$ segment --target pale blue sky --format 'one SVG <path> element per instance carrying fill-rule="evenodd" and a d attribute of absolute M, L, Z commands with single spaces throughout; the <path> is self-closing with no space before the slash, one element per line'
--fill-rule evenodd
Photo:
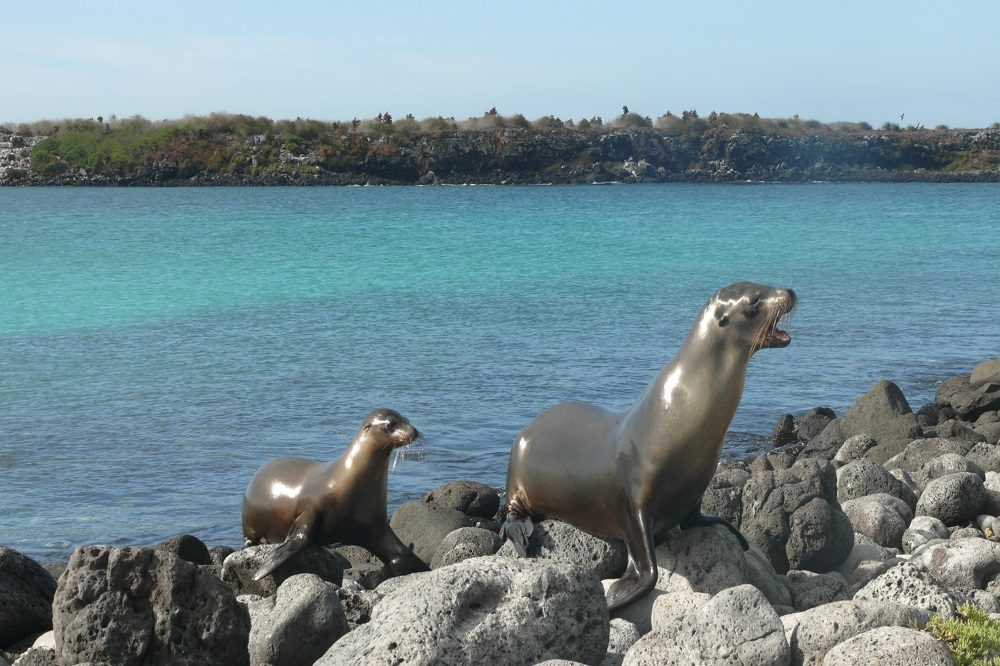
<path fill-rule="evenodd" d="M 704 115 L 713 110 L 880 124 L 906 114 L 904 123 L 980 127 L 1000 121 L 1000 4 L 997 0 L 765 2 L 433 2 L 197 2 L 145 3 L 102 0 L 18 2 L 2 4 L 3 35 L 0 39 L 0 122 L 139 114 L 155 119 L 222 111 L 283 118 L 306 117 L 330 120 L 372 117 L 383 110 L 395 115 L 473 117 L 494 106 L 502 113 L 573 118 L 619 115 L 622 105 L 650 117 L 694 108 Z"/>

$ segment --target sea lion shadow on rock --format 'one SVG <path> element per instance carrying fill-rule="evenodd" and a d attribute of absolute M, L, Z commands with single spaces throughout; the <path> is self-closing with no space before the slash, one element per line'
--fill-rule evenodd
<path fill-rule="evenodd" d="M 791 336 L 776 327 L 779 320 L 793 310 L 797 298 L 792 290 L 739 282 L 717 291 L 703 308 L 681 348 L 629 410 L 619 413 L 579 402 L 562 403 L 543 412 L 518 435 L 512 448 L 506 486 L 508 515 L 502 533 L 523 554 L 535 520 L 551 518 L 565 521 L 596 536 L 624 540 L 629 560 L 625 574 L 608 589 L 608 609 L 615 610 L 646 594 L 657 582 L 654 539 L 676 525 L 683 529 L 720 523 L 737 535 L 744 549 L 749 548 L 745 537 L 724 519 L 700 513 L 701 498 L 716 470 L 725 435 L 741 399 L 749 359 L 758 349 L 786 347 Z"/>
<path fill-rule="evenodd" d="M 253 577 L 257 581 L 272 572 L 308 545 L 356 545 L 367 549 L 385 564 L 390 575 L 401 575 L 429 569 L 391 530 L 387 517 L 387 486 L 389 454 L 398 447 L 407 446 L 419 437 L 419 432 L 399 413 L 390 409 L 376 409 L 366 417 L 347 450 L 330 464 L 294 457 L 278 458 L 265 463 L 257 472 L 246 489 L 243 501 L 242 521 L 245 546 L 269 543 L 280 543 Z"/>

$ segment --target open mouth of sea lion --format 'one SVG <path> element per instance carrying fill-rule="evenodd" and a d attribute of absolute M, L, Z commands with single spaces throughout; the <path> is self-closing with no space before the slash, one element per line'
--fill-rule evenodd
<path fill-rule="evenodd" d="M 761 346 L 763 348 L 782 348 L 788 346 L 791 341 L 791 337 L 786 331 L 779 329 L 773 324 L 765 333 Z"/>
<path fill-rule="evenodd" d="M 758 348 L 783 348 L 788 346 L 791 341 L 791 337 L 788 333 L 777 326 L 782 319 L 788 319 L 794 309 L 795 305 L 794 296 L 784 306 L 781 310 L 776 310 L 774 314 L 770 317 L 760 336 L 760 343 Z"/>

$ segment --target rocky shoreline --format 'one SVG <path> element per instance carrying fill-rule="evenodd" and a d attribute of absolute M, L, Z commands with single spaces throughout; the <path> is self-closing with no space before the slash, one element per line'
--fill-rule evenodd
<path fill-rule="evenodd" d="M 118 129 L 79 129 L 79 139 L 92 143 L 93 154 L 81 153 L 77 143 L 60 144 L 68 130 L 48 136 L 0 134 L 0 185 L 156 186 L 417 185 L 638 183 L 825 182 L 1000 182 L 1000 128 L 973 130 L 852 131 L 838 132 L 828 128 L 796 133 L 717 125 L 695 131 L 671 132 L 653 128 L 620 128 L 591 132 L 564 128 L 545 130 L 535 128 L 453 129 L 430 132 L 359 133 L 333 128 L 307 139 L 271 133 L 245 135 L 234 131 L 177 131 L 158 140 L 148 139 L 149 148 L 135 149 L 136 139 L 124 136 L 116 143 Z"/>
<path fill-rule="evenodd" d="M 603 592 L 628 564 L 622 543 L 598 539 L 557 521 L 542 521 L 531 538 L 528 559 L 518 559 L 498 535 L 500 498 L 495 489 L 473 481 L 451 481 L 396 509 L 390 525 L 432 571 L 387 579 L 384 565 L 361 547 L 306 550 L 272 575 L 253 582 L 252 573 L 272 546 L 210 548 L 193 537 L 181 535 L 150 548 L 79 546 L 68 562 L 42 566 L 12 549 L 0 548 L 0 665 L 151 664 L 622 664 L 951 664 L 947 646 L 922 628 L 934 617 L 955 617 L 968 603 L 1000 619 L 1000 358 L 940 383 L 935 401 L 914 411 L 892 382 L 878 382 L 842 416 L 823 409 L 778 419 L 774 450 L 751 460 L 722 462 L 703 498 L 703 511 L 730 519 L 752 544 L 746 553 L 732 534 L 720 526 L 670 532 L 656 548 L 660 579 L 650 595 L 609 617 Z"/>

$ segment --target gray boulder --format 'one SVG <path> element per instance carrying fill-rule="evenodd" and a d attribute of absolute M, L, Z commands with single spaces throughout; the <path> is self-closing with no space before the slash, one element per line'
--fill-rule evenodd
<path fill-rule="evenodd" d="M 683 579 L 692 591 L 715 594 L 724 589 L 745 584 L 754 585 L 762 591 L 772 604 L 790 606 L 791 598 L 783 579 L 760 551 L 751 541 L 751 551 L 744 551 L 735 536 L 723 526 L 714 525 L 672 532 L 655 550 L 658 566 Z M 680 585 L 674 589 L 684 589 Z"/>
<path fill-rule="evenodd" d="M 943 476 L 929 482 L 919 499 L 916 508 L 916 514 L 936 517 L 947 525 L 959 525 L 972 520 L 982 512 L 987 500 L 987 494 L 981 477 L 973 473 L 963 472 Z"/>
<path fill-rule="evenodd" d="M 887 381 L 880 381 L 854 404 L 841 419 L 840 427 L 843 434 L 847 437 L 863 433 L 871 435 L 879 444 L 867 452 L 867 456 L 880 462 L 891 456 L 913 438 L 921 436 L 922 430 L 903 393 L 894 383 Z"/>
<path fill-rule="evenodd" d="M 342 637 L 316 662 L 317 666 L 386 663 L 415 665 L 484 663 L 496 666 L 530 664 L 558 658 L 598 665 L 605 657 L 610 639 L 606 601 L 599 580 L 589 571 L 557 561 L 489 556 L 473 559 L 408 578 L 414 582 L 397 587 L 375 606 L 370 621 Z"/>
<path fill-rule="evenodd" d="M 792 597 L 792 607 L 797 611 L 802 611 L 836 601 L 842 601 L 850 598 L 847 581 L 840 572 L 831 572 L 820 574 L 807 571 L 791 570 L 786 576 L 786 583 Z"/>
<path fill-rule="evenodd" d="M 569 563 L 594 571 L 599 578 L 618 578 L 623 574 L 627 565 L 627 550 L 621 541 L 596 537 L 561 521 L 547 520 L 535 524 L 533 532 L 529 538 L 527 557 L 561 561 Z M 496 553 L 504 557 L 517 557 L 512 542 L 506 541 Z"/>
<path fill-rule="evenodd" d="M 912 490 L 904 483 L 889 473 L 885 467 L 869 459 L 858 459 L 837 470 L 836 474 L 837 484 L 837 498 L 841 504 L 853 499 L 883 493 L 899 498 L 912 508 L 916 506 L 916 497 Z"/>
<path fill-rule="evenodd" d="M 940 519 L 930 516 L 916 516 L 905 531 L 902 537 L 902 547 L 904 553 L 911 553 L 919 547 L 932 541 L 951 538 L 948 528 Z"/>
<path fill-rule="evenodd" d="M 343 569 L 343 581 L 355 581 L 366 589 L 373 589 L 389 577 L 389 573 L 385 564 L 369 551 L 361 546 L 353 545 L 333 547 L 331 551 Z"/>
<path fill-rule="evenodd" d="M 251 620 L 249 643 L 250 662 L 252 666 L 281 666 L 285 664 L 313 664 L 339 638 L 348 631 L 347 621 L 338 596 L 337 586 L 311 574 L 299 574 L 286 579 L 272 597 L 260 597 L 247 604 Z"/>
<path fill-rule="evenodd" d="M 226 558 L 235 551 L 232 547 L 220 545 L 218 546 L 214 546 L 209 549 L 209 556 L 212 564 L 217 566 L 222 567 Z"/>
<path fill-rule="evenodd" d="M 53 603 L 53 622 L 59 663 L 78 664 L 89 661 L 147 665 L 249 664 L 247 648 L 250 626 L 249 613 L 222 582 L 210 573 L 170 553 L 141 548 L 114 548 L 88 546 L 75 549 L 60 582 Z"/>
<path fill-rule="evenodd" d="M 964 456 L 952 453 L 947 453 L 929 460 L 913 476 L 921 494 L 930 482 L 946 475 L 964 472 L 975 474 L 981 478 L 985 477 L 984 471 L 976 464 Z"/>
<path fill-rule="evenodd" d="M 621 608 L 614 611 L 614 617 L 622 619 L 634 624 L 642 635 L 649 633 L 652 628 L 652 615 L 656 602 L 660 597 L 678 594 L 692 594 L 691 584 L 684 577 L 658 566 L 658 577 L 653 589 L 644 596 Z M 601 581 L 605 593 L 617 579 L 606 579 Z"/>
<path fill-rule="evenodd" d="M 898 603 L 922 609 L 932 614 L 939 614 L 946 617 L 953 617 L 956 609 L 969 601 L 967 596 L 956 590 L 949 589 L 940 583 L 922 566 L 907 562 L 901 562 L 871 581 L 855 594 L 854 600 L 862 600 Z"/>
<path fill-rule="evenodd" d="M 343 581 L 343 568 L 340 562 L 325 548 L 313 545 L 308 546 L 296 554 L 272 573 L 257 581 L 253 580 L 254 573 L 263 565 L 268 554 L 279 546 L 270 544 L 253 545 L 231 554 L 224 560 L 221 579 L 236 595 L 253 594 L 264 596 L 273 595 L 280 584 L 290 577 L 302 573 L 312 573 L 327 581 L 340 585 Z"/>
<path fill-rule="evenodd" d="M 834 463 L 842 465 L 862 458 L 866 452 L 878 445 L 876 441 L 870 434 L 862 433 L 850 437 L 839 447 L 833 458 Z"/>
<path fill-rule="evenodd" d="M 823 657 L 831 648 L 870 629 L 889 626 L 925 626 L 932 615 L 925 611 L 900 604 L 852 600 L 835 602 L 797 613 L 782 616 L 781 620 L 791 651 L 792 663 L 796 665 L 808 664 L 818 666 L 825 663 Z"/>
<path fill-rule="evenodd" d="M 945 585 L 965 590 L 972 589 L 985 589 L 1000 573 L 1000 544 L 984 539 L 961 539 L 930 543 L 914 550 L 910 562 L 924 566 L 938 580 Z"/>
<path fill-rule="evenodd" d="M 998 421 L 977 425 L 976 430 L 985 436 L 985 444 L 996 447 L 1000 442 L 1000 412 L 996 412 Z"/>
<path fill-rule="evenodd" d="M 982 413 L 1000 409 L 1000 383 L 989 381 L 973 385 L 968 376 L 956 376 L 943 381 L 938 387 L 936 395 L 937 403 L 950 406 L 963 421 L 975 421 Z"/>
<path fill-rule="evenodd" d="M 939 456 L 950 453 L 965 456 L 971 449 L 974 443 L 967 441 L 936 438 L 912 440 L 901 452 L 884 463 L 885 468 L 891 470 L 901 469 L 914 474 L 929 461 Z"/>
<path fill-rule="evenodd" d="M 651 625 L 650 630 L 655 631 L 677 631 L 685 615 L 704 606 L 713 598 L 707 593 L 688 591 L 690 592 L 675 592 L 658 596 L 653 605 L 650 620 Z"/>
<path fill-rule="evenodd" d="M 643 637 L 626 654 L 623 664 L 627 666 L 657 665 L 666 663 L 725 664 L 764 664 L 776 666 L 789 663 L 790 655 L 780 618 L 758 589 L 748 584 L 722 591 L 700 608 L 685 615 L 679 626 L 673 631 L 655 631 Z"/>
<path fill-rule="evenodd" d="M 497 533 L 485 529 L 473 527 L 465 527 L 454 531 L 448 534 L 443 540 L 432 560 L 431 568 L 434 569 L 449 565 L 470 558 L 494 554 L 502 547 L 503 541 Z"/>
<path fill-rule="evenodd" d="M 37 562 L 16 550 L 0 546 L 0 646 L 7 646 L 35 634 L 45 632 L 52 628 L 52 603 L 56 588 L 56 579 Z"/>
<path fill-rule="evenodd" d="M 199 565 L 209 565 L 214 564 L 207 546 L 199 539 L 191 535 L 180 535 L 169 538 L 154 545 L 153 550 L 172 553 L 184 560 Z"/>
<path fill-rule="evenodd" d="M 58 666 L 56 652 L 53 647 L 31 647 L 19 656 L 12 666 Z"/>
<path fill-rule="evenodd" d="M 743 488 L 743 515 L 739 527 L 747 539 L 757 545 L 780 574 L 790 569 L 808 569 L 820 572 L 831 570 L 842 562 L 851 550 L 853 530 L 837 501 L 837 477 L 831 464 L 814 458 L 799 460 L 788 469 L 756 472 Z"/>
<path fill-rule="evenodd" d="M 969 379 L 971 386 L 978 387 L 989 383 L 996 384 L 1000 384 L 1000 358 L 993 358 L 979 363 L 973 370 Z"/>
<path fill-rule="evenodd" d="M 863 633 L 839 644 L 830 649 L 823 660 L 823 666 L 866 666 L 877 663 L 881 666 L 952 666 L 953 663 L 946 646 L 928 633 L 904 627 L 881 627 Z"/>
<path fill-rule="evenodd" d="M 902 536 L 913 518 L 913 510 L 902 500 L 886 493 L 879 493 L 842 502 L 842 509 L 852 524 L 854 531 L 863 534 L 876 543 L 885 547 L 900 548 Z"/>
<path fill-rule="evenodd" d="M 809 442 L 819 436 L 825 429 L 836 417 L 835 412 L 828 408 L 818 407 L 810 410 L 798 418 L 795 423 L 796 435 L 798 440 L 804 442 Z"/>
<path fill-rule="evenodd" d="M 954 439 L 968 441 L 975 443 L 980 442 L 984 442 L 986 439 L 984 435 L 967 426 L 962 422 L 954 419 L 950 419 L 937 425 L 935 432 L 939 438 L 948 439 Z"/>
<path fill-rule="evenodd" d="M 610 630 L 608 650 L 605 657 L 599 666 L 621 666 L 626 652 L 642 637 L 638 629 L 632 622 L 619 618 L 610 619 Z"/>
<path fill-rule="evenodd" d="M 974 464 L 985 473 L 990 471 L 995 472 L 1000 471 L 1000 446 L 993 444 L 989 444 L 984 441 L 973 445 L 966 457 L 970 462 Z"/>
<path fill-rule="evenodd" d="M 819 434 L 808 441 L 799 453 L 798 458 L 802 459 L 812 457 L 827 461 L 831 460 L 839 450 L 847 438 L 841 427 L 841 423 L 839 419 L 830 420 Z"/>
<path fill-rule="evenodd" d="M 352 631 L 359 626 L 369 622 L 374 607 L 383 596 L 375 591 L 365 589 L 355 582 L 348 582 L 342 587 L 336 590 L 348 625 L 348 630 Z"/>
<path fill-rule="evenodd" d="M 496 515 L 500 505 L 500 499 L 496 490 L 485 484 L 469 480 L 458 480 L 443 484 L 426 493 L 420 500 L 438 507 L 460 511 L 466 515 L 487 518 L 491 518 Z"/>
<path fill-rule="evenodd" d="M 411 547 L 415 555 L 430 566 L 434 556 L 443 539 L 451 532 L 462 527 L 473 526 L 474 521 L 464 513 L 456 509 L 447 508 L 419 500 L 415 500 L 401 504 L 394 513 L 390 521 L 390 526 L 401 541 Z"/>
<path fill-rule="evenodd" d="M 976 538 L 984 538 L 985 534 L 977 528 L 969 526 L 971 527 L 957 527 L 949 528 L 951 539 Z"/>
<path fill-rule="evenodd" d="M 985 473 L 984 488 L 987 497 L 983 510 L 985 514 L 996 516 L 1000 515 L 1000 472 L 989 471 Z"/>

